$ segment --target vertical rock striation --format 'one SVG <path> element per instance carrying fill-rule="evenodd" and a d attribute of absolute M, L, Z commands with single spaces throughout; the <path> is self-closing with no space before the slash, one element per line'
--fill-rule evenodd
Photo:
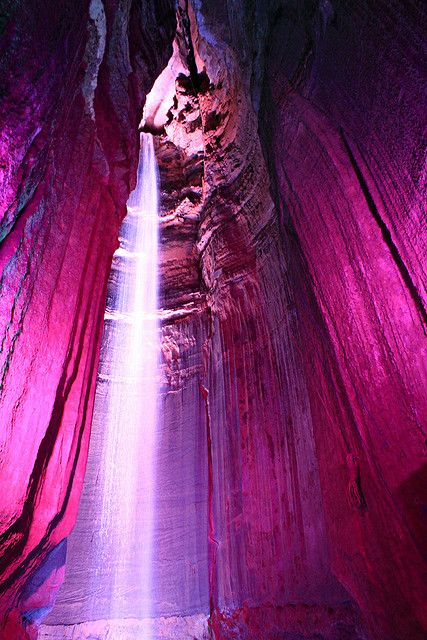
<path fill-rule="evenodd" d="M 2 638 L 33 637 L 39 620 L 53 601 L 60 573 L 60 545 L 73 526 L 84 474 L 108 272 L 126 199 L 134 178 L 137 153 L 137 128 L 144 94 L 167 59 L 174 28 L 174 14 L 168 2 L 143 4 L 96 0 L 64 4 L 44 1 L 30 3 L 6 3 L 2 15 L 0 41 L 2 98 L 0 103 L 1 137 L 1 250 L 0 357 L 1 449 L 0 482 L 3 493 L 0 522 L 0 626 Z M 38 568 L 47 559 L 43 580 Z"/>
<path fill-rule="evenodd" d="M 359 637 L 351 607 L 339 608 L 349 598 L 331 573 L 310 403 L 300 346 L 301 342 L 286 244 L 271 194 L 271 186 L 258 135 L 258 120 L 251 96 L 255 70 L 247 31 L 250 19 L 237 27 L 244 14 L 204 3 L 189 15 L 198 27 L 193 34 L 196 62 L 209 81 L 198 91 L 205 151 L 203 197 L 197 248 L 210 328 L 205 347 L 205 368 L 201 388 L 206 410 L 209 475 L 208 483 L 209 601 L 211 627 L 216 637 L 256 638 L 290 634 L 323 632 L 325 638 L 339 637 L 339 632 Z M 300 627 L 294 622 L 307 609 Z M 327 619 L 327 607 L 335 613 Z"/>
<path fill-rule="evenodd" d="M 276 185 L 282 232 L 288 236 L 292 254 L 302 256 L 303 269 L 293 269 L 292 279 L 301 335 L 333 572 L 359 605 L 375 638 L 420 640 L 426 634 L 425 529 L 426 481 L 425 449 L 426 387 L 426 311 L 425 278 L 426 240 L 425 185 L 425 81 L 421 69 L 426 57 L 425 37 L 426 13 L 422 2 L 406 3 L 364 2 L 356 4 L 333 2 L 282 3 L 270 20 L 262 112 L 264 136 Z"/>
<path fill-rule="evenodd" d="M 260 627 L 268 634 L 293 630 L 288 607 L 306 604 L 323 611 L 351 599 L 375 638 L 421 638 L 425 633 L 425 417 L 426 413 L 425 322 L 425 146 L 423 142 L 425 91 L 421 71 L 425 50 L 422 39 L 425 11 L 417 1 L 404 8 L 383 3 L 367 4 L 359 10 L 344 3 L 276 2 L 266 5 L 197 2 L 187 5 L 198 77 L 189 76 L 197 95 L 203 142 L 203 178 L 196 245 L 207 328 L 200 388 L 205 408 L 207 463 L 208 590 L 211 626 L 218 637 L 258 637 Z M 320 633 L 363 635 L 349 610 Z M 322 626 L 320 613 L 310 630 L 309 615 L 304 633 L 315 633 Z M 266 168 L 257 135 L 258 130 L 265 150 Z M 266 612 L 272 602 L 280 619 Z M 179 349 L 174 350 L 174 362 L 179 366 Z"/>

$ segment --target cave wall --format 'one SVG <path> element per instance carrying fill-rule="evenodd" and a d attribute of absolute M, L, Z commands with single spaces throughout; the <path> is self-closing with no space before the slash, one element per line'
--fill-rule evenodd
<path fill-rule="evenodd" d="M 284 238 L 258 133 L 259 79 L 262 55 L 254 55 L 253 46 L 261 46 L 258 39 L 264 36 L 254 28 L 253 15 L 244 14 L 248 7 L 194 2 L 193 23 L 198 25 L 193 34 L 198 69 L 205 69 L 210 85 L 199 96 L 204 145 L 204 191 L 197 246 L 210 326 L 205 348 L 205 374 L 200 386 L 206 403 L 209 476 L 209 588 L 211 621 L 216 637 L 256 638 L 287 634 L 320 634 L 324 637 L 359 637 L 360 630 L 346 592 L 333 576 L 331 571 L 309 396 L 304 373 L 303 347 L 295 305 L 290 260 L 295 259 L 303 269 L 302 261 L 291 254 Z"/>
<path fill-rule="evenodd" d="M 333 572 L 359 605 L 375 638 L 423 638 L 426 631 L 425 531 L 426 479 L 425 448 L 426 388 L 426 310 L 425 268 L 426 250 L 425 166 L 426 86 L 424 77 L 426 12 L 422 3 L 282 2 L 270 23 L 261 122 L 281 213 L 282 232 L 288 235 L 294 254 L 303 255 L 304 271 L 293 270 L 294 291 L 301 333 Z"/>
<path fill-rule="evenodd" d="M 222 20 L 207 24 L 208 15 L 188 8 L 199 78 L 188 75 L 176 82 L 176 98 L 164 133 L 157 127 L 156 149 L 161 179 L 160 317 L 162 324 L 162 388 L 157 461 L 156 516 L 153 551 L 154 588 L 152 596 L 153 638 L 167 638 L 170 628 L 179 628 L 179 638 L 215 638 L 310 637 L 316 633 L 331 640 L 364 638 L 348 595 L 331 572 L 309 397 L 305 380 L 297 317 L 288 275 L 289 264 L 258 134 L 258 122 L 251 100 L 251 66 L 247 70 L 224 33 Z M 92 513 L 103 420 L 101 408 L 94 421 L 94 439 L 76 528 L 70 538 L 68 573 L 59 601 L 43 629 L 42 637 L 51 640 L 64 637 L 103 638 L 107 632 L 113 635 L 127 622 L 108 619 L 108 602 L 103 598 L 111 567 L 104 567 L 96 551 L 97 516 Z M 131 593 L 123 610 L 134 618 L 138 609 Z M 101 372 L 108 377 L 108 352 L 101 356 Z M 98 574 L 97 592 L 92 591 L 93 575 Z"/>
<path fill-rule="evenodd" d="M 220 610 L 234 610 L 244 603 L 256 607 L 271 601 L 277 604 L 302 600 L 308 603 L 329 581 L 327 553 L 317 467 L 313 445 L 311 418 L 301 362 L 295 346 L 298 341 L 298 331 L 290 301 L 290 291 L 275 209 L 270 194 L 269 181 L 257 133 L 257 123 L 237 56 L 227 43 L 218 39 L 210 42 L 202 34 L 197 43 L 197 50 L 206 67 L 212 86 L 200 98 L 205 137 L 205 197 L 199 232 L 200 262 L 210 320 L 210 336 L 207 344 L 205 396 L 211 443 L 212 482 L 210 500 L 212 518 L 210 535 L 212 572 L 211 596 L 213 608 Z"/>
<path fill-rule="evenodd" d="M 425 83 L 423 77 L 425 14 L 422 4 L 325 2 L 213 3 L 191 3 L 196 64 L 207 71 L 210 85 L 199 94 L 204 146 L 204 190 L 197 248 L 210 325 L 201 390 L 206 403 L 208 448 L 210 611 L 218 635 L 267 633 L 274 614 L 264 614 L 269 601 L 288 614 L 288 603 L 331 603 L 352 599 L 373 637 L 381 639 L 422 638 L 425 634 L 425 505 L 426 327 L 425 296 L 426 221 L 425 204 Z M 280 629 L 292 623 L 282 618 Z"/>
<path fill-rule="evenodd" d="M 125 1 L 59 3 L 43 1 L 2 4 L 0 43 L 1 53 L 1 240 L 1 361 L 1 447 L 0 484 L 2 491 L 0 528 L 1 560 L 0 635 L 4 638 L 30 637 L 60 584 L 64 552 L 63 541 L 74 525 L 86 460 L 107 278 L 127 195 L 134 181 L 138 139 L 136 133 L 145 93 L 168 58 L 176 20 L 170 2 L 140 3 Z M 46 570 L 39 568 L 46 558 Z"/>

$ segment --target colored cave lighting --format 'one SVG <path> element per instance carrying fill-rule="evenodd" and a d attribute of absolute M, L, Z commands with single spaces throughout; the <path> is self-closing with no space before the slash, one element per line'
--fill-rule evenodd
<path fill-rule="evenodd" d="M 127 214 L 121 229 L 120 245 L 113 258 L 122 264 L 118 271 L 117 295 L 109 304 L 106 321 L 111 321 L 114 328 L 107 344 L 102 345 L 111 361 L 111 377 L 108 385 L 107 412 L 100 478 L 102 501 L 101 528 L 101 546 L 103 557 L 100 561 L 114 566 L 111 588 L 110 619 L 119 619 L 128 616 L 129 602 L 138 603 L 134 615 L 144 621 L 143 640 L 151 640 L 150 630 L 152 579 L 152 537 L 154 510 L 154 459 L 157 416 L 159 339 L 157 311 L 158 285 L 158 213 L 159 201 L 158 174 L 152 135 L 142 133 L 137 184 L 128 201 Z"/>

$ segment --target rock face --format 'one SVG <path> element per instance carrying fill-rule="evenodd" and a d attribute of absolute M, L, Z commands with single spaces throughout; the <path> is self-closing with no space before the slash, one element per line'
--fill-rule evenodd
<path fill-rule="evenodd" d="M 295 252 L 302 253 L 304 268 L 292 275 L 316 445 L 333 573 L 358 603 L 375 638 L 423 638 L 426 633 L 425 529 L 426 521 L 426 309 L 425 280 L 426 248 L 425 171 L 426 167 L 425 126 L 426 87 L 419 61 L 426 58 L 425 38 L 426 16 L 422 3 L 358 3 L 357 8 L 345 3 L 321 2 L 315 11 L 311 3 L 287 3 L 270 23 L 262 122 L 278 195 L 282 228 L 287 230 Z"/>
<path fill-rule="evenodd" d="M 178 76 L 170 110 L 162 104 L 162 120 L 145 119 L 156 131 L 162 193 L 161 279 L 162 363 L 161 422 L 159 432 L 155 581 L 156 638 L 325 639 L 421 640 L 426 635 L 425 522 L 426 313 L 425 308 L 425 147 L 421 142 L 426 123 L 422 65 L 426 14 L 422 3 L 271 0 L 265 3 L 179 0 L 176 52 L 185 71 Z M 33 605 L 37 587 L 23 588 L 25 580 L 51 550 L 42 574 L 33 573 L 31 585 L 42 585 L 53 594 L 60 579 L 64 547 L 57 545 L 69 534 L 82 484 L 106 282 L 120 216 L 136 167 L 135 127 L 145 93 L 171 52 L 173 17 L 167 2 L 145 6 L 142 22 L 135 2 L 85 4 L 67 16 L 43 3 L 28 51 L 4 109 L 11 121 L 5 136 L 22 121 L 22 139 L 13 137 L 14 165 L 7 166 L 4 256 L 4 364 L 5 472 L 12 489 L 3 520 L 5 605 L 7 624 L 22 627 L 21 612 L 29 630 L 42 604 Z M 75 535 L 70 538 L 68 577 L 62 594 L 42 637 L 104 638 L 116 632 L 141 633 L 143 621 L 107 621 L 101 606 L 89 616 L 85 603 L 82 530 L 90 541 L 91 491 L 85 488 Z M 44 24 L 60 40 L 60 25 L 67 32 L 68 47 L 35 49 Z M 4 39 L 15 29 L 28 29 L 24 14 L 5 22 Z M 41 108 L 28 84 L 33 80 L 43 99 Z M 87 474 L 96 473 L 96 450 Z"/>
<path fill-rule="evenodd" d="M 176 15 L 168 2 L 139 3 L 94 0 L 65 3 L 40 1 L 8 3 L 1 16 L 1 166 L 1 243 L 0 362 L 1 442 L 0 485 L 2 489 L 0 526 L 1 564 L 0 637 L 12 639 L 34 637 L 36 624 L 49 606 L 60 577 L 58 545 L 65 539 L 74 524 L 86 460 L 95 380 L 108 274 L 127 195 L 134 181 L 138 137 L 136 131 L 145 94 L 170 55 Z M 45 587 L 37 569 L 46 560 Z"/>

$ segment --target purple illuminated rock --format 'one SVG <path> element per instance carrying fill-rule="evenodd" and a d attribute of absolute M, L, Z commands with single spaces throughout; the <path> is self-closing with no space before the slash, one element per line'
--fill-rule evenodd
<path fill-rule="evenodd" d="M 12 3 L 2 16 L 0 40 L 2 97 L 0 103 L 1 248 L 0 357 L 1 446 L 0 483 L 2 491 L 0 530 L 0 634 L 3 638 L 34 637 L 36 625 L 31 614 L 34 604 L 29 594 L 23 595 L 22 587 L 43 562 L 47 554 L 69 534 L 76 516 L 86 460 L 106 287 L 111 258 L 117 243 L 117 229 L 135 173 L 138 117 L 145 93 L 167 59 L 175 21 L 169 2 L 145 3 L 143 9 L 130 2 L 79 1 L 66 4 L 44 1 Z M 46 588 L 46 604 L 51 604 L 51 587 Z M 131 44 L 127 36 L 128 24 L 132 33 Z"/>

